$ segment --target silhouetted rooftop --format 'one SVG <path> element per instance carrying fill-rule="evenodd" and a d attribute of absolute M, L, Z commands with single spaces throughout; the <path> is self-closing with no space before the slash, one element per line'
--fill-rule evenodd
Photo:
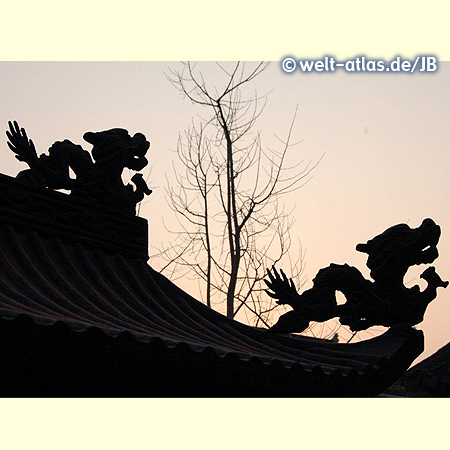
<path fill-rule="evenodd" d="M 233 321 L 207 307 L 183 291 L 147 264 L 147 221 L 141 218 L 121 214 L 113 209 L 47 189 L 31 187 L 5 175 L 0 175 L 0 354 L 3 362 L 0 377 L 0 393 L 4 396 L 351 396 L 377 395 L 394 382 L 423 350 L 423 332 L 404 326 L 394 327 L 381 336 L 364 342 L 344 344 L 304 337 L 291 338 L 274 334 Z"/>
<path fill-rule="evenodd" d="M 386 391 L 387 394 L 392 394 L 407 397 L 450 397 L 450 342 L 430 356 L 408 370 L 397 382 Z"/>

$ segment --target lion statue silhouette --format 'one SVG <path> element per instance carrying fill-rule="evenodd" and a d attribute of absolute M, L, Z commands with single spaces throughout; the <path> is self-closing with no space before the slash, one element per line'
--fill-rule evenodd
<path fill-rule="evenodd" d="M 360 331 L 376 325 L 391 327 L 402 323 L 413 326 L 423 321 L 425 311 L 429 303 L 437 297 L 437 287 L 447 288 L 448 282 L 442 280 L 432 265 L 419 276 L 427 282 L 427 286 L 422 292 L 417 284 L 410 288 L 405 287 L 404 278 L 410 266 L 432 263 L 438 256 L 437 246 L 441 232 L 440 228 L 432 219 L 426 218 L 418 228 L 410 228 L 406 223 L 393 226 L 364 244 L 357 244 L 356 250 L 368 254 L 367 264 L 373 281 L 365 279 L 359 270 L 346 264 L 341 265 L 333 264 L 319 271 L 313 281 L 313 287 L 299 295 L 293 282 L 282 270 L 278 271 L 275 267 L 267 270 L 268 278 L 264 280 L 268 288 L 266 292 L 280 304 L 288 304 L 294 309 L 281 316 L 278 321 L 270 330 L 276 333 L 300 333 L 308 327 L 311 321 L 322 322 L 338 316 L 341 324 L 349 326 L 352 331 Z M 345 297 L 346 303 L 338 305 L 335 291 L 340 291 Z"/>

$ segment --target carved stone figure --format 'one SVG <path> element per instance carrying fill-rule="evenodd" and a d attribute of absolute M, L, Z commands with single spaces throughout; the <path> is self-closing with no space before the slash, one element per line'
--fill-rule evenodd
<path fill-rule="evenodd" d="M 9 129 L 6 133 L 9 140 L 8 146 L 15 153 L 18 160 L 27 163 L 30 168 L 19 173 L 16 178 L 23 182 L 44 188 L 70 190 L 72 196 L 91 200 L 108 207 L 119 209 L 124 212 L 135 215 L 135 205 L 152 192 L 140 173 L 136 173 L 131 179 L 135 187 L 130 184 L 124 185 L 122 178 L 122 173 L 125 168 L 135 171 L 141 171 L 148 163 L 145 157 L 150 145 L 143 134 L 137 132 L 132 138 L 126 129 L 117 128 L 100 132 L 88 132 L 83 135 L 84 140 L 93 145 L 92 155 L 81 147 L 68 140 L 55 142 L 49 149 L 48 154 L 37 155 L 33 141 L 29 139 L 24 128 L 20 128 L 18 122 L 9 123 Z M 69 168 L 75 173 L 75 178 L 71 178 Z"/>
<path fill-rule="evenodd" d="M 432 265 L 420 275 L 428 284 L 425 290 L 421 291 L 417 285 L 410 288 L 404 287 L 403 280 L 410 266 L 431 263 L 438 257 L 437 245 L 440 237 L 440 228 L 432 219 L 426 218 L 418 228 L 412 229 L 406 224 L 395 225 L 364 244 L 358 244 L 355 250 L 369 254 L 367 263 L 373 281 L 365 279 L 359 270 L 346 264 L 342 265 L 332 264 L 328 267 L 320 270 L 314 279 L 312 288 L 298 295 L 292 280 L 280 269 L 281 275 L 274 267 L 267 271 L 269 279 L 265 281 L 269 289 L 265 291 L 280 304 L 289 304 L 294 310 L 281 316 L 271 330 L 278 333 L 303 332 L 309 325 L 310 321 L 323 322 L 337 316 L 341 323 L 349 326 L 352 331 L 363 330 L 376 325 L 389 327 L 402 323 L 412 326 L 421 322 L 428 304 L 436 298 L 438 287 L 448 287 L 448 282 L 441 279 Z M 343 292 L 347 302 L 338 306 L 336 298 L 336 291 Z"/>

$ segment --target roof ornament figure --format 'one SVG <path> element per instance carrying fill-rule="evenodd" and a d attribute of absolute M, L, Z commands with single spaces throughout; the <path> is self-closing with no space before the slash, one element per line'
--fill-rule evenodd
<path fill-rule="evenodd" d="M 6 132 L 8 139 L 8 146 L 16 154 L 15 158 L 29 165 L 29 169 L 20 172 L 16 178 L 22 182 L 44 188 L 69 190 L 73 196 L 93 201 L 104 206 L 120 210 L 125 213 L 135 215 L 136 204 L 152 192 L 148 187 L 141 173 L 134 174 L 131 180 L 134 185 L 130 184 L 124 185 L 122 178 L 122 173 L 125 168 L 138 172 L 148 165 L 148 161 L 145 156 L 149 148 L 150 144 L 142 133 L 136 133 L 133 137 L 124 129 L 116 128 L 99 132 L 88 132 L 83 135 L 84 140 L 93 145 L 91 154 L 80 146 L 75 144 L 68 140 L 55 142 L 46 153 L 38 156 L 33 141 L 29 139 L 25 130 L 16 121 L 8 123 L 10 130 Z M 75 178 L 71 178 L 69 168 L 74 172 Z"/>
<path fill-rule="evenodd" d="M 441 232 L 440 228 L 432 219 L 426 218 L 418 228 L 412 229 L 406 223 L 393 226 L 364 244 L 358 244 L 355 250 L 369 254 L 367 263 L 373 281 L 365 279 L 359 270 L 346 264 L 342 265 L 333 264 L 319 271 L 313 281 L 313 287 L 301 294 L 297 293 L 294 283 L 281 269 L 279 273 L 275 267 L 267 271 L 269 277 L 265 281 L 269 289 L 265 291 L 280 304 L 289 304 L 294 310 L 285 313 L 271 329 L 275 333 L 303 332 L 309 325 L 310 321 L 323 322 L 338 316 L 341 324 L 349 326 L 352 331 L 364 330 L 376 325 L 391 327 L 400 324 L 413 326 L 423 321 L 425 311 L 429 303 L 437 297 L 437 287 L 447 287 L 449 283 L 441 279 L 433 266 L 428 267 L 419 277 L 427 281 L 427 287 L 422 292 L 417 284 L 409 289 L 402 283 L 410 266 L 431 263 L 438 257 L 437 246 Z M 343 305 L 337 305 L 336 291 L 342 292 L 347 300 Z"/>

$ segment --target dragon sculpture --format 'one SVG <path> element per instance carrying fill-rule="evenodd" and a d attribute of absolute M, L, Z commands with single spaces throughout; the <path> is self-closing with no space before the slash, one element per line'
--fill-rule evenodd
<path fill-rule="evenodd" d="M 404 286 L 403 280 L 410 266 L 431 263 L 438 257 L 437 245 L 441 234 L 440 228 L 432 219 L 426 218 L 419 227 L 414 229 L 405 224 L 400 224 L 393 226 L 364 244 L 358 244 L 356 250 L 368 254 L 367 264 L 373 281 L 365 279 L 359 270 L 346 264 L 342 265 L 333 264 L 319 271 L 313 281 L 313 287 L 301 294 L 297 293 L 294 283 L 281 269 L 279 273 L 275 267 L 267 270 L 268 278 L 264 280 L 269 289 L 265 291 L 280 304 L 288 304 L 294 309 L 281 316 L 271 330 L 276 333 L 303 332 L 309 325 L 310 321 L 323 322 L 338 316 L 341 324 L 349 326 L 352 331 L 360 331 L 376 325 L 390 327 L 401 323 L 413 326 L 422 322 L 427 305 L 436 298 L 438 287 L 448 287 L 448 282 L 441 279 L 432 265 L 419 276 L 427 282 L 427 286 L 422 292 L 417 284 L 410 288 Z M 346 299 L 346 303 L 338 305 L 336 297 L 336 291 L 342 292 Z"/>
<path fill-rule="evenodd" d="M 9 123 L 9 129 L 6 133 L 9 140 L 7 145 L 16 155 L 16 159 L 27 163 L 30 168 L 20 172 L 16 178 L 22 182 L 44 188 L 69 190 L 72 196 L 94 201 L 99 204 L 134 215 L 136 206 L 145 196 L 151 193 L 141 173 L 136 173 L 131 179 L 135 186 L 130 184 L 124 185 L 122 178 L 122 173 L 125 168 L 138 172 L 149 163 L 145 157 L 150 145 L 142 133 L 138 133 L 131 137 L 127 130 L 118 128 L 97 132 L 88 132 L 83 135 L 84 140 L 93 145 L 92 154 L 68 140 L 55 142 L 49 149 L 48 154 L 37 155 L 33 141 L 29 139 L 25 130 L 15 121 Z M 75 173 L 75 178 L 71 177 L 69 168 Z"/>

